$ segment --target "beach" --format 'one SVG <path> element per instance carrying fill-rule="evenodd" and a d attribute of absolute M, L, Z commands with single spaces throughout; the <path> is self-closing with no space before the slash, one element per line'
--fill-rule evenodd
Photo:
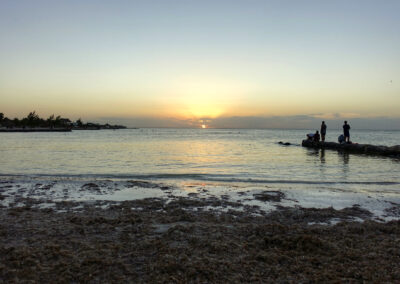
<path fill-rule="evenodd" d="M 70 283 L 79 282 L 170 282 L 174 283 L 201 282 L 226 283 L 259 282 L 396 282 L 400 280 L 399 259 L 400 205 L 391 201 L 384 214 L 378 217 L 372 213 L 375 208 L 365 208 L 356 204 L 341 209 L 305 207 L 299 202 L 294 206 L 285 206 L 286 193 L 279 191 L 236 192 L 242 199 L 227 195 L 206 194 L 213 185 L 191 184 L 192 192 L 186 192 L 167 184 L 140 180 L 114 181 L 107 180 L 77 181 L 44 180 L 10 177 L 3 177 L 0 184 L 1 214 L 0 222 L 1 246 L 0 278 L 6 282 L 22 282 L 26 281 Z M 128 189 L 136 199 L 118 201 L 115 192 L 123 194 Z M 142 196 L 145 191 L 156 197 Z M 90 199 L 82 200 L 77 192 Z"/>

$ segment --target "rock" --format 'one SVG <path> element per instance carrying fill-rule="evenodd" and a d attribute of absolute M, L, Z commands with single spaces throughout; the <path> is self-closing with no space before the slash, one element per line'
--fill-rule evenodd
<path fill-rule="evenodd" d="M 333 142 L 316 142 L 308 140 L 302 140 L 302 146 L 304 147 L 320 149 L 334 149 L 354 153 L 360 153 L 370 155 L 393 156 L 400 157 L 400 145 L 392 146 L 392 147 L 373 145 L 367 144 L 347 143 L 341 144 Z"/>

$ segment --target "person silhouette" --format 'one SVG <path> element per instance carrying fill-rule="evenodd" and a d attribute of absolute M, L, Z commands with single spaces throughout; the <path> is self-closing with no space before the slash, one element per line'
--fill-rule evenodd
<path fill-rule="evenodd" d="M 350 142 L 350 125 L 346 122 L 348 121 L 344 121 L 343 129 L 343 133 L 345 138 L 345 142 L 348 142 L 346 143 Z"/>
<path fill-rule="evenodd" d="M 321 139 L 323 143 L 325 140 L 326 131 L 327 127 L 325 123 L 325 121 L 322 121 L 320 132 L 321 134 Z"/>
<path fill-rule="evenodd" d="M 319 130 L 317 130 L 313 137 L 314 141 L 315 142 L 319 142 L 320 140 L 320 135 L 318 131 Z"/>

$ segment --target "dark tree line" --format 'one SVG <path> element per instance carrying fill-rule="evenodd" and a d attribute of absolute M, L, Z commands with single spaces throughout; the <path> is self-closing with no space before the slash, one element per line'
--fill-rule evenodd
<path fill-rule="evenodd" d="M 21 119 L 16 118 L 12 119 L 5 117 L 3 113 L 0 113 L 0 125 L 4 127 L 11 128 L 23 128 L 28 127 L 32 128 L 41 127 L 56 128 L 63 127 L 63 128 L 67 127 L 71 127 L 72 123 L 71 123 L 70 119 L 59 116 L 56 117 L 54 114 L 50 116 L 46 119 L 41 118 L 35 111 L 31 112 L 25 117 Z"/>
<path fill-rule="evenodd" d="M 60 128 L 83 129 L 92 129 L 90 130 L 99 129 L 117 129 L 126 128 L 125 126 L 119 125 L 101 124 L 88 122 L 84 124 L 80 118 L 74 122 L 67 118 L 63 118 L 60 116 L 51 115 L 46 119 L 41 118 L 35 111 L 31 112 L 25 117 L 21 119 L 16 118 L 12 119 L 5 117 L 3 113 L 0 113 L 0 127 L 13 128 L 51 128 Z"/>

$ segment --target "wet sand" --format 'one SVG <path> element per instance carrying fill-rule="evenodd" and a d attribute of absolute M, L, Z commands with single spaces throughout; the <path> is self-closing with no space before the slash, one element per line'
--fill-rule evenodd
<path fill-rule="evenodd" d="M 19 193 L 24 191 L 21 187 L 12 201 L 0 207 L 0 279 L 5 282 L 46 282 L 69 283 L 85 282 L 92 283 L 106 282 L 187 283 L 244 283 L 281 282 L 285 283 L 324 282 L 400 282 L 400 206 L 394 203 L 387 212 L 397 220 L 386 222 L 377 222 L 370 211 L 357 205 L 337 210 L 330 208 L 306 208 L 299 206 L 283 206 L 284 193 L 266 192 L 253 196 L 258 202 L 273 203 L 275 210 L 263 211 L 257 206 L 245 205 L 226 197 L 202 197 L 197 195 L 161 197 L 124 201 L 97 200 L 87 201 L 59 200 L 46 209 L 47 200 Z M 11 181 L 3 181 L 0 187 L 0 198 L 3 202 L 9 198 L 10 188 L 16 185 Z M 140 181 L 135 181 L 133 186 L 153 188 L 164 192 L 172 190 L 164 185 Z M 81 186 L 83 192 L 102 191 L 96 181 Z M 50 191 L 51 187 L 42 184 L 38 187 L 43 191 Z"/>

